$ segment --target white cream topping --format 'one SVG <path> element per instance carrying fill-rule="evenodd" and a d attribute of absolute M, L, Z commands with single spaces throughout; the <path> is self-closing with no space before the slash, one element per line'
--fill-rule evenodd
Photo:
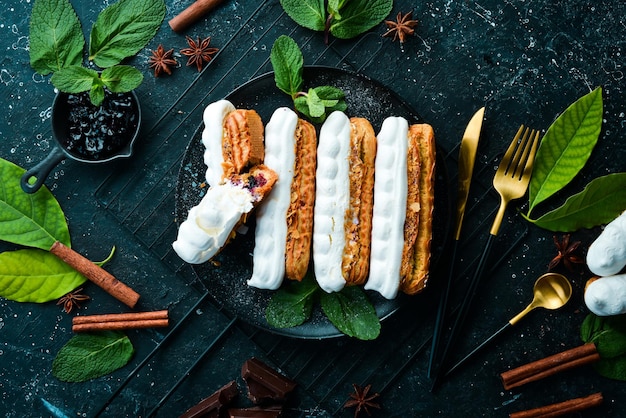
<path fill-rule="evenodd" d="M 287 236 L 287 213 L 291 200 L 291 187 L 294 175 L 295 161 L 295 132 L 298 120 L 297 114 L 288 108 L 279 108 L 273 114 L 265 129 L 265 155 L 264 164 L 277 173 L 278 179 L 270 192 L 258 208 L 256 218 L 255 245 L 253 253 L 253 272 L 251 277 L 248 281 L 248 285 L 262 289 L 274 290 L 280 287 L 285 274 L 285 256 Z"/>
<path fill-rule="evenodd" d="M 394 299 L 398 292 L 400 280 L 400 271 L 404 241 L 404 224 L 406 216 L 407 192 L 407 161 L 408 139 L 408 121 L 401 117 L 390 117 L 384 120 L 377 138 L 377 153 L 375 164 L 374 204 L 373 208 L 370 268 L 369 276 L 364 288 L 377 291 L 384 297 L 388 299 Z"/>
<path fill-rule="evenodd" d="M 344 221 L 349 204 L 350 192 L 349 176 L 350 124 L 348 117 L 342 112 L 334 111 L 326 120 L 322 126 L 320 132 L 317 153 L 316 188 L 316 197 L 314 209 L 313 254 L 314 271 L 318 283 L 323 290 L 327 292 L 339 291 L 344 287 L 346 282 L 342 270 L 342 261 L 345 243 Z"/>
<path fill-rule="evenodd" d="M 194 264 L 204 263 L 213 257 L 225 244 L 228 238 L 243 215 L 252 210 L 254 198 L 248 190 L 228 182 L 214 187 L 210 187 L 200 203 L 189 211 L 187 219 L 182 223 L 179 229 L 177 239 L 173 244 L 173 248 L 180 258 L 189 263 Z"/>
<path fill-rule="evenodd" d="M 611 316 L 626 313 L 626 274 L 620 275 L 602 277 L 594 281 L 587 286 L 584 295 L 584 300 L 586 305 L 590 311 L 599 316 Z"/>
<path fill-rule="evenodd" d="M 204 163 L 207 165 L 206 176 L 207 183 L 211 186 L 216 186 L 223 182 L 223 160 L 222 145 L 224 132 L 223 127 L 224 120 L 229 113 L 235 110 L 234 104 L 226 100 L 219 100 L 208 105 L 205 109 L 203 115 L 203 120 L 205 127 L 202 133 L 202 142 L 206 149 L 204 153 Z"/>
<path fill-rule="evenodd" d="M 587 264 L 590 270 L 595 274 L 601 276 L 609 276 L 619 273 L 626 265 L 626 211 L 617 218 L 608 224 L 598 238 L 589 247 L 586 258 Z"/>

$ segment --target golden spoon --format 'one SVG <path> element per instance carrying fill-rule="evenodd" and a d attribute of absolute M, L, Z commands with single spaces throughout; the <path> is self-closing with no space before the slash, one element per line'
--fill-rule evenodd
<path fill-rule="evenodd" d="M 571 296 L 572 292 L 572 287 L 570 282 L 565 276 L 555 273 L 546 273 L 536 280 L 533 291 L 534 295 L 532 302 L 521 312 L 513 318 L 502 327 L 453 366 L 446 374 L 447 376 L 458 368 L 477 352 L 508 328 L 514 325 L 531 311 L 539 307 L 552 310 L 558 309 L 567 303 Z"/>

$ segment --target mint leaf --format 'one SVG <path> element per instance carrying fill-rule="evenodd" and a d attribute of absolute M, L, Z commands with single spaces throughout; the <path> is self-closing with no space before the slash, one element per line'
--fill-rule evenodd
<path fill-rule="evenodd" d="M 325 28 L 326 16 L 324 0 L 280 0 L 281 5 L 287 14 L 289 16 L 299 25 L 315 31 L 323 31 Z"/>
<path fill-rule="evenodd" d="M 581 326 L 581 338 L 585 343 L 594 342 L 598 351 L 602 358 L 612 358 L 626 355 L 626 315 L 620 315 L 601 317 L 591 313 L 584 320 Z"/>
<path fill-rule="evenodd" d="M 92 85 L 99 83 L 99 76 L 97 71 L 83 67 L 79 65 L 75 65 L 60 70 L 54 73 L 51 78 L 52 84 L 59 90 L 66 93 L 79 93 L 91 90 Z"/>
<path fill-rule="evenodd" d="M 597 350 L 600 355 L 600 360 L 594 363 L 595 370 L 600 374 L 608 378 L 626 381 L 626 315 L 621 315 L 605 317 L 600 317 L 590 313 L 584 320 L 581 326 L 581 338 L 583 342 L 587 343 L 591 342 L 595 343 Z"/>
<path fill-rule="evenodd" d="M 585 164 L 597 142 L 602 124 L 603 105 L 601 87 L 597 89 L 579 99 L 565 110 L 554 122 L 549 128 L 541 142 L 537 151 L 531 180 L 529 188 L 529 201 L 528 218 L 536 206 L 560 190 L 571 181 Z"/>
<path fill-rule="evenodd" d="M 374 308 L 361 287 L 357 286 L 347 286 L 340 292 L 329 293 L 321 292 L 320 300 L 322 309 L 330 321 L 344 334 L 363 340 L 372 340 L 378 337 L 380 330 L 380 322 L 377 316 Z"/>
<path fill-rule="evenodd" d="M 23 249 L 0 253 L 0 296 L 13 301 L 42 303 L 55 300 L 73 290 L 86 281 L 84 277 L 56 256 L 46 251 L 35 249 Z"/>
<path fill-rule="evenodd" d="M 143 76 L 141 72 L 132 66 L 122 65 L 116 65 L 102 71 L 101 79 L 105 86 L 111 91 L 115 93 L 123 93 L 128 92 L 138 87 L 143 80 Z"/>
<path fill-rule="evenodd" d="M 314 297 L 318 289 L 316 283 L 313 278 L 307 275 L 301 282 L 290 282 L 274 293 L 269 302 L 265 313 L 268 324 L 277 328 L 286 328 L 296 326 L 305 322 L 310 318 L 312 310 Z"/>
<path fill-rule="evenodd" d="M 568 198 L 562 206 L 547 213 L 535 220 L 527 219 L 539 227 L 552 231 L 572 232 L 581 228 L 590 228 L 607 223 L 619 216 L 626 206 L 626 173 L 615 173 L 594 179 L 587 185 L 583 191 Z"/>
<path fill-rule="evenodd" d="M 135 55 L 151 40 L 161 26 L 166 12 L 166 8 L 163 0 L 121 0 L 104 9 L 98 16 L 91 30 L 89 52 L 89 59 L 102 69 L 118 64 L 125 58 Z"/>
<path fill-rule="evenodd" d="M 39 248 L 48 251 L 55 241 L 59 241 L 70 247 L 70 236 L 64 214 L 57 201 L 47 188 L 43 187 L 33 194 L 24 193 L 20 186 L 20 179 L 25 172 L 25 170 L 6 160 L 0 158 L 0 239 L 19 245 Z"/>
<path fill-rule="evenodd" d="M 393 0 L 354 0 L 346 2 L 339 2 L 340 19 L 334 16 L 330 26 L 330 33 L 334 36 L 340 39 L 349 39 L 367 31 L 381 22 L 391 12 L 393 5 Z"/>
<path fill-rule="evenodd" d="M 103 86 L 100 81 L 99 83 L 92 84 L 91 90 L 90 88 L 89 94 L 90 100 L 93 105 L 97 107 L 101 105 L 104 100 L 105 96 L 105 91 Z"/>
<path fill-rule="evenodd" d="M 303 73 L 303 55 L 295 41 L 291 38 L 285 35 L 281 35 L 274 43 L 271 51 L 270 58 L 275 74 L 275 80 L 276 84 L 279 89 L 293 98 L 296 94 L 302 90 L 303 80 L 302 71 Z"/>
<path fill-rule="evenodd" d="M 85 42 L 79 20 L 72 6 L 68 0 L 36 0 L 33 6 L 29 28 L 29 35 L 30 43 L 29 47 L 30 65 L 39 74 L 46 75 L 71 65 L 79 65 L 82 61 L 82 56 Z"/>
<path fill-rule="evenodd" d="M 128 337 L 120 332 L 109 331 L 96 334 L 78 334 L 71 338 L 61 349 L 54 360 L 52 366 L 53 375 L 63 382 L 81 382 L 97 378 L 108 374 L 126 365 L 134 355 L 134 349 Z"/>
<path fill-rule="evenodd" d="M 335 111 L 342 111 L 346 110 L 347 106 L 345 102 L 345 96 L 342 90 L 331 86 L 320 86 L 309 90 L 307 94 L 298 96 L 294 101 L 295 108 L 302 114 L 311 120 L 316 123 L 323 123 L 329 114 Z"/>

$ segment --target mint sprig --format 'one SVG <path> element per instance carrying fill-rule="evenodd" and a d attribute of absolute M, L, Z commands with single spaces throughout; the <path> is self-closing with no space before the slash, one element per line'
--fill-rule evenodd
<path fill-rule="evenodd" d="M 293 100 L 295 109 L 306 118 L 316 123 L 322 123 L 330 113 L 336 110 L 343 111 L 347 108 L 343 91 L 335 87 L 329 86 L 317 86 L 304 91 L 303 66 L 304 59 L 301 51 L 294 39 L 282 34 L 274 43 L 271 51 L 270 60 L 274 69 L 276 86 Z"/>
<path fill-rule="evenodd" d="M 92 27 L 89 48 L 89 60 L 102 71 L 86 67 L 82 63 L 83 50 L 86 44 L 78 18 L 70 2 L 66 0 L 36 0 L 31 14 L 30 35 L 30 62 L 33 69 L 43 75 L 53 73 L 51 81 L 56 88 L 67 93 L 89 92 L 91 101 L 95 106 L 99 106 L 104 99 L 105 89 L 118 93 L 128 92 L 138 87 L 143 80 L 143 76 L 137 69 L 120 64 L 123 60 L 136 54 L 151 40 L 158 30 L 165 16 L 166 9 L 163 0 L 122 0 L 107 7 L 100 13 Z"/>
<path fill-rule="evenodd" d="M 372 340 L 377 338 L 380 333 L 380 321 L 372 304 L 366 294 L 360 286 L 347 286 L 339 292 L 329 293 L 322 291 L 311 274 L 307 274 L 301 282 L 290 282 L 286 284 L 273 294 L 266 308 L 265 316 L 269 325 L 278 328 L 287 328 L 301 325 L 310 319 L 314 305 L 319 301 L 322 311 L 333 325 L 343 334 L 362 340 Z"/>
<path fill-rule="evenodd" d="M 325 40 L 327 44 L 331 35 L 340 39 L 349 39 L 364 33 L 378 24 L 392 11 L 393 0 L 329 0 L 326 7 L 324 0 L 280 0 L 281 5 L 287 14 L 298 24 L 306 28 L 316 31 L 323 31 L 325 35 Z"/>
<path fill-rule="evenodd" d="M 78 334 L 71 338 L 61 349 L 54 360 L 52 366 L 52 374 L 63 382 L 82 382 L 104 376 L 126 365 L 134 355 L 134 349 L 130 340 L 125 334 L 115 331 L 106 331 L 95 334 Z"/>

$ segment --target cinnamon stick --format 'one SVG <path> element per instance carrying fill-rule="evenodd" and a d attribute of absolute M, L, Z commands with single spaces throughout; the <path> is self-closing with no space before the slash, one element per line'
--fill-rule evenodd
<path fill-rule="evenodd" d="M 89 315 L 82 315 L 74 317 L 72 323 L 72 332 L 82 332 L 112 330 L 135 329 L 157 327 L 165 327 L 169 326 L 168 311 L 166 310 L 115 314 Z"/>
<path fill-rule="evenodd" d="M 596 393 L 585 397 L 572 399 L 564 402 L 548 405 L 533 409 L 524 411 L 516 412 L 509 415 L 510 418 L 546 418 L 555 417 L 567 414 L 572 414 L 588 408 L 600 405 L 603 401 L 602 393 Z"/>
<path fill-rule="evenodd" d="M 223 0 L 197 0 L 189 6 L 178 15 L 171 19 L 168 23 L 174 32 L 180 32 L 184 30 L 201 18 L 205 14 L 223 2 Z"/>
<path fill-rule="evenodd" d="M 524 365 L 500 374 L 501 379 L 505 390 L 521 386 L 527 383 L 536 381 L 548 376 L 583 365 L 591 363 L 600 359 L 594 343 L 588 343 Z"/>
<path fill-rule="evenodd" d="M 121 282 L 112 275 L 102 268 L 65 245 L 57 241 L 50 247 L 50 252 L 54 254 L 69 265 L 71 266 L 108 293 L 131 308 L 135 307 L 140 295 L 128 286 Z"/>

